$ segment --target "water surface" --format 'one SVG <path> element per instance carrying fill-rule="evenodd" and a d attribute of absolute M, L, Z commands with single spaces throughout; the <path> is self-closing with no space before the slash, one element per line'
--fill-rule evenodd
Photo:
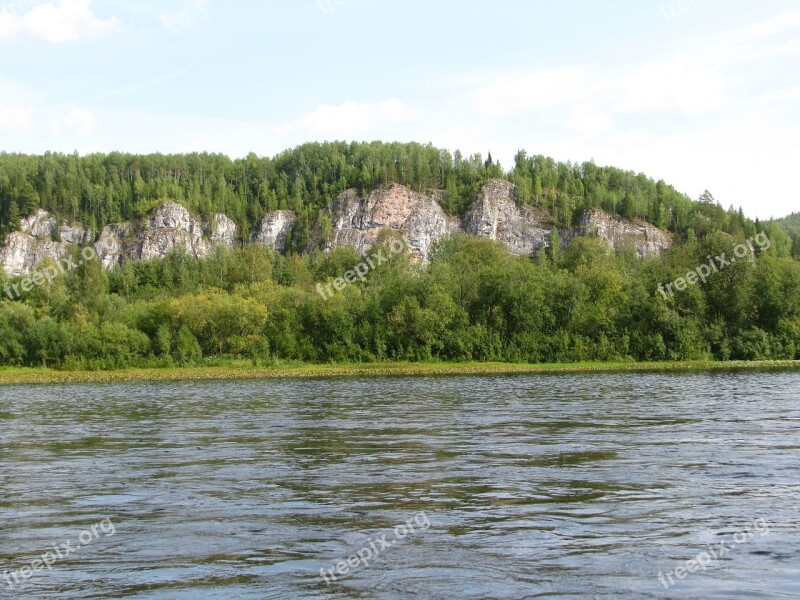
<path fill-rule="evenodd" d="M 0 387 L 0 598 L 121 598 L 162 599 L 221 598 L 800 598 L 800 374 L 747 372 L 718 374 L 624 374 L 402 378 L 20 386 Z M 114 536 L 99 534 L 92 542 L 12 588 L 1 578 L 105 519 L 114 525 Z M 383 535 L 395 540 L 395 527 L 423 513 L 430 524 L 399 540 L 375 559 L 326 584 L 319 575 Z M 727 555 L 667 587 L 659 580 L 710 546 L 728 540 Z M 740 544 L 729 542 L 758 518 L 769 525 Z"/>

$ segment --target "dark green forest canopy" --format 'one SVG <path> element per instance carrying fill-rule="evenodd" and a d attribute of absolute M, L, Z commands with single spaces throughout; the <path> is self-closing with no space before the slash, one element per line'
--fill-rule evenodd
<path fill-rule="evenodd" d="M 81 222 L 97 232 L 108 224 L 141 217 L 165 200 L 175 200 L 202 217 L 223 212 L 237 223 L 239 236 L 244 241 L 265 213 L 285 208 L 298 214 L 295 250 L 301 250 L 299 242 L 307 240 L 322 212 L 337 195 L 352 187 L 364 195 L 381 185 L 400 183 L 418 191 L 443 190 L 442 207 L 448 214 L 463 214 L 489 178 L 504 178 L 516 184 L 517 202 L 547 208 L 557 226 L 569 227 L 587 207 L 599 207 L 624 217 L 643 219 L 685 238 L 691 229 L 698 237 L 716 229 L 735 235 L 752 235 L 756 226 L 733 208 L 725 210 L 714 201 L 696 202 L 663 182 L 617 168 L 565 162 L 519 152 L 510 171 L 478 154 L 467 157 L 428 145 L 409 143 L 330 143 L 309 143 L 267 159 L 254 155 L 235 160 L 221 154 L 139 155 L 116 153 L 81 156 L 50 153 L 40 156 L 0 153 L 0 238 L 18 228 L 20 218 L 42 208 L 62 219 Z"/>
<path fill-rule="evenodd" d="M 260 365 L 282 360 L 317 362 L 371 362 L 380 360 L 562 362 L 580 361 L 726 359 L 800 359 L 800 264 L 772 246 L 713 274 L 705 281 L 671 295 L 659 293 L 658 286 L 685 276 L 713 256 L 732 255 L 736 238 L 716 231 L 699 240 L 690 240 L 661 257 L 638 258 L 633 250 L 614 252 L 601 237 L 578 237 L 564 250 L 531 258 L 511 256 L 501 244 L 461 235 L 439 243 L 427 268 L 400 254 L 326 300 L 317 290 L 361 261 L 352 248 L 343 247 L 330 254 L 281 255 L 258 244 L 236 249 L 218 248 L 209 259 L 199 260 L 177 253 L 154 261 L 128 263 L 108 273 L 94 260 L 13 300 L 0 299 L 0 365 L 103 369 L 142 366 L 192 365 L 220 359 L 246 359 Z"/>
<path fill-rule="evenodd" d="M 0 155 L 0 217 L 4 233 L 16 228 L 20 217 L 41 207 L 62 218 L 83 222 L 98 231 L 105 224 L 140 217 L 168 198 L 200 214 L 226 213 L 237 221 L 243 239 L 268 210 L 291 209 L 300 214 L 299 226 L 310 229 L 335 196 L 352 187 L 365 194 L 381 184 L 400 183 L 420 191 L 444 189 L 443 208 L 452 215 L 463 213 L 489 178 L 505 178 L 516 183 L 517 202 L 547 209 L 558 227 L 572 224 L 583 209 L 597 206 L 622 216 L 647 220 L 672 231 L 676 246 L 661 257 L 639 258 L 630 247 L 615 252 L 599 237 L 575 237 L 563 251 L 559 245 L 534 257 L 513 257 L 502 245 L 461 235 L 439 242 L 427 267 L 402 254 L 325 300 L 317 289 L 362 261 L 352 248 L 281 254 L 259 245 L 217 249 L 208 259 L 196 260 L 178 252 L 149 262 L 130 262 L 109 272 L 94 260 L 17 296 L 7 291 L 22 281 L 0 273 L 0 365 L 108 369 L 136 366 L 190 365 L 214 360 L 245 359 L 263 365 L 279 360 L 318 362 L 365 362 L 385 360 L 562 362 L 595 360 L 800 359 L 800 264 L 796 259 L 797 215 L 781 221 L 753 222 L 733 208 L 725 210 L 707 193 L 695 202 L 664 183 L 615 168 L 570 164 L 519 152 L 510 173 L 478 155 L 467 158 L 421 144 L 328 144 L 308 144 L 271 158 L 230 159 L 221 155 Z M 675 281 L 757 235 L 771 242 L 754 248 L 749 256 L 672 295 L 659 293 L 659 285 Z"/>

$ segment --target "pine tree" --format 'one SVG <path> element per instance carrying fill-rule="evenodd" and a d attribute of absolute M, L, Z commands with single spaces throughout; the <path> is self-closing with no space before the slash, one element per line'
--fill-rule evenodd
<path fill-rule="evenodd" d="M 40 199 L 39 195 L 30 183 L 26 183 L 21 196 L 21 199 L 25 215 L 31 215 L 36 212 L 40 205 Z"/>
<path fill-rule="evenodd" d="M 20 215 L 18 206 L 16 202 L 11 201 L 9 205 L 8 215 L 7 222 L 7 230 L 10 232 L 17 231 L 20 226 Z"/>

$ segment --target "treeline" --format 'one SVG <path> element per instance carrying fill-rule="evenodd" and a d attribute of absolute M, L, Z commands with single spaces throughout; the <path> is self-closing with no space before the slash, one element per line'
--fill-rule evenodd
<path fill-rule="evenodd" d="M 98 154 L 84 156 L 47 153 L 43 157 L 0 153 L 0 235 L 18 229 L 20 218 L 42 208 L 62 218 L 82 222 L 98 232 L 107 224 L 140 217 L 167 199 L 178 201 L 191 211 L 207 217 L 214 213 L 224 213 L 236 222 L 242 240 L 249 239 L 249 233 L 267 212 L 282 209 L 294 211 L 299 216 L 293 237 L 295 249 L 305 249 L 311 232 L 323 209 L 345 190 L 355 188 L 365 195 L 381 184 L 399 183 L 417 190 L 449 190 L 442 206 L 451 213 L 468 205 L 488 178 L 505 176 L 499 165 L 490 164 L 478 155 L 467 158 L 428 145 L 391 143 L 353 143 L 336 142 L 307 144 L 270 158 L 261 158 L 251 153 L 247 158 L 234 160 L 219 154 L 164 155 Z"/>
<path fill-rule="evenodd" d="M 775 220 L 775 223 L 783 229 L 789 236 L 792 242 L 793 254 L 794 258 L 800 259 L 800 213 L 794 213 L 782 219 Z"/>
<path fill-rule="evenodd" d="M 556 248 L 533 259 L 514 257 L 494 242 L 459 236 L 439 244 L 427 269 L 400 255 L 370 272 L 365 282 L 356 281 L 327 301 L 316 291 L 316 285 L 341 276 L 361 260 L 351 249 L 341 248 L 332 254 L 280 255 L 256 245 L 234 250 L 220 249 L 206 261 L 175 254 L 152 262 L 130 263 L 109 273 L 94 261 L 24 294 L 20 301 L 0 300 L 0 365 L 109 369 L 130 366 L 194 365 L 208 360 L 245 359 L 264 366 L 279 360 L 322 362 L 397 360 L 428 361 L 494 360 L 544 362 L 601 360 L 766 359 L 800 359 L 800 266 L 775 245 L 763 251 L 755 247 L 757 257 L 739 260 L 671 297 L 657 292 L 658 284 L 673 281 L 725 251 L 729 257 L 738 238 L 715 232 L 680 245 L 662 258 L 639 259 L 631 249 L 614 253 L 601 238 L 575 238 L 564 251 Z"/>
<path fill-rule="evenodd" d="M 0 153 L 0 239 L 19 227 L 19 219 L 41 208 L 68 220 L 81 222 L 98 232 L 107 224 L 140 217 L 168 198 L 179 202 L 192 211 L 207 217 L 214 213 L 225 213 L 237 223 L 241 240 L 247 240 L 253 227 L 270 211 L 288 208 L 299 215 L 292 236 L 292 250 L 305 250 L 323 211 L 338 194 L 353 187 L 365 195 L 381 184 L 399 183 L 419 191 L 443 190 L 441 204 L 448 214 L 463 214 L 488 178 L 504 178 L 517 184 L 517 202 L 548 208 L 557 226 L 569 227 L 587 207 L 598 207 L 629 218 L 640 218 L 677 233 L 678 240 L 719 230 L 736 236 L 752 234 L 757 225 L 732 208 L 725 210 L 707 192 L 698 203 L 664 183 L 633 172 L 587 163 L 558 162 L 543 156 L 531 156 L 520 150 L 510 171 L 506 172 L 489 155 L 485 161 L 479 153 L 468 157 L 419 143 L 309 143 L 270 158 L 251 156 L 235 160 L 219 154 L 137 155 L 116 153 L 81 156 L 49 153 L 39 156 Z"/>

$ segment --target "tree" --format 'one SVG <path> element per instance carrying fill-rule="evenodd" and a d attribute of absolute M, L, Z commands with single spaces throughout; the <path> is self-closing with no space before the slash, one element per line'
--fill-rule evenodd
<path fill-rule="evenodd" d="M 26 182 L 21 195 L 20 200 L 23 207 L 23 211 L 25 215 L 31 215 L 40 207 L 40 200 L 39 195 L 30 183 Z"/>
<path fill-rule="evenodd" d="M 19 230 L 20 224 L 20 216 L 18 206 L 14 201 L 9 202 L 9 207 L 6 220 L 7 224 L 7 231 L 11 232 Z"/>
<path fill-rule="evenodd" d="M 562 241 L 557 227 L 554 227 L 550 234 L 548 248 L 550 258 L 554 266 L 558 266 L 560 262 Z"/>
<path fill-rule="evenodd" d="M 713 196 L 708 190 L 704 190 L 704 192 L 699 196 L 698 201 L 702 203 L 712 205 L 717 205 L 716 201 Z"/>

